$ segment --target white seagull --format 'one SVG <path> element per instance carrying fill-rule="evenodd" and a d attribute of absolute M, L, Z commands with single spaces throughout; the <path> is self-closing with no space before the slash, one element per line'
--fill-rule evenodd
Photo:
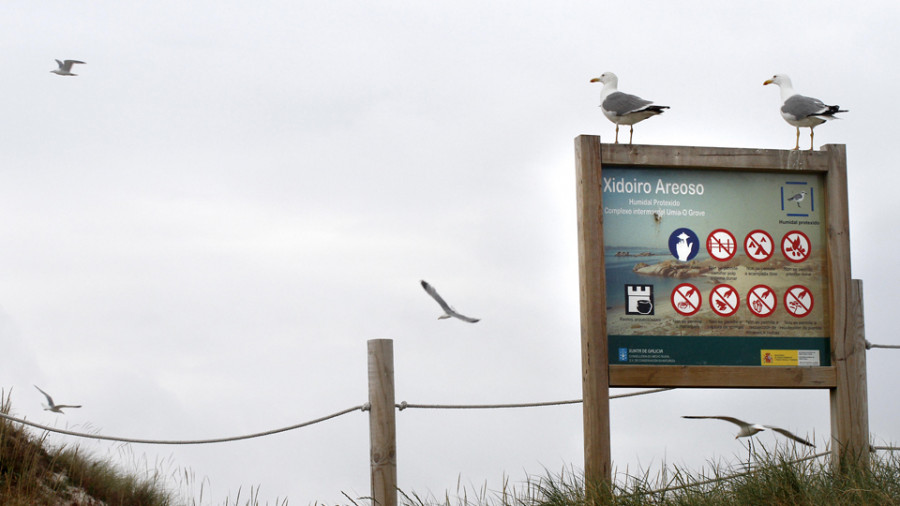
<path fill-rule="evenodd" d="M 800 202 L 804 200 L 805 197 L 808 192 L 804 191 L 799 192 L 801 193 L 796 194 L 786 200 L 793 202 L 797 202 L 798 208 L 800 207 Z"/>
<path fill-rule="evenodd" d="M 810 127 L 810 151 L 813 147 L 814 127 L 828 120 L 839 119 L 834 114 L 848 111 L 842 110 L 836 105 L 827 105 L 818 99 L 801 95 L 794 90 L 790 78 L 782 74 L 777 74 L 765 81 L 763 85 L 774 84 L 779 85 L 782 101 L 781 114 L 785 121 L 796 127 L 796 139 L 795 150 L 799 150 L 800 127 Z"/>
<path fill-rule="evenodd" d="M 613 72 L 605 72 L 599 77 L 594 78 L 589 81 L 603 83 L 601 94 L 601 109 L 604 115 L 611 121 L 616 124 L 616 132 L 615 143 L 618 143 L 619 124 L 630 126 L 629 145 L 632 141 L 634 124 L 655 115 L 660 114 L 670 106 L 653 105 L 651 101 L 645 100 L 639 97 L 621 92 L 617 90 L 618 78 Z"/>
<path fill-rule="evenodd" d="M 81 405 L 59 405 L 55 404 L 51 396 L 45 392 L 35 385 L 34 386 L 47 398 L 47 405 L 44 405 L 44 410 L 50 411 L 58 413 L 65 414 L 62 410 L 62 408 L 81 408 Z"/>
<path fill-rule="evenodd" d="M 753 424 L 732 417 L 724 416 L 682 416 L 682 418 L 691 419 L 717 419 L 727 421 L 737 425 L 741 428 L 734 438 L 748 437 L 752 436 L 759 432 L 769 429 L 800 443 L 808 446 L 815 447 L 815 445 L 804 439 L 784 429 L 769 425 Z"/>
<path fill-rule="evenodd" d="M 61 61 L 57 59 L 55 60 L 59 68 L 55 70 L 51 70 L 50 72 L 63 76 L 76 76 L 78 75 L 71 72 L 73 64 L 85 64 L 85 62 L 76 60 L 67 60 Z"/>
<path fill-rule="evenodd" d="M 446 319 L 452 317 L 454 317 L 466 322 L 475 323 L 479 321 L 479 319 L 468 317 L 457 312 L 445 301 L 443 299 L 432 286 L 422 279 L 421 284 L 424 289 L 431 297 L 435 299 L 444 311 L 446 313 L 438 317 L 438 319 Z"/>

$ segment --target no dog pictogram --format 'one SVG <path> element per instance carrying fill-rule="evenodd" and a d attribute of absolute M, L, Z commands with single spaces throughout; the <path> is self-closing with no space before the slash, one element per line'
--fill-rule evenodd
<path fill-rule="evenodd" d="M 757 262 L 763 262 L 771 258 L 774 251 L 774 244 L 771 235 L 764 231 L 758 229 L 749 233 L 746 237 L 744 243 L 744 248 L 748 257 Z"/>
<path fill-rule="evenodd" d="M 675 311 L 684 316 L 690 316 L 698 312 L 701 306 L 702 298 L 699 290 L 693 285 L 689 283 L 682 283 L 675 287 L 671 294 L 671 302 Z"/>
<path fill-rule="evenodd" d="M 710 233 L 706 242 L 706 248 L 711 257 L 718 261 L 727 261 L 734 257 L 736 250 L 736 241 L 734 235 L 729 231 L 725 229 L 717 229 Z"/>
<path fill-rule="evenodd" d="M 740 299 L 737 291 L 731 286 L 727 284 L 721 284 L 714 287 L 710 295 L 710 305 L 713 311 L 719 316 L 726 317 L 734 315 L 738 310 L 740 303 Z"/>
<path fill-rule="evenodd" d="M 809 258 L 811 249 L 811 243 L 809 238 L 803 232 L 794 230 L 789 232 L 782 238 L 781 249 L 786 259 L 795 263 L 799 263 L 804 261 Z"/>
<path fill-rule="evenodd" d="M 750 289 L 747 298 L 747 306 L 751 313 L 759 317 L 765 317 L 769 316 L 775 311 L 777 304 L 777 298 L 774 292 L 769 286 L 763 285 L 757 285 Z"/>
<path fill-rule="evenodd" d="M 806 316 L 810 313 L 813 307 L 813 297 L 809 289 L 801 285 L 796 285 L 789 288 L 786 292 L 784 298 L 784 304 L 786 309 L 790 315 L 799 318 Z"/>

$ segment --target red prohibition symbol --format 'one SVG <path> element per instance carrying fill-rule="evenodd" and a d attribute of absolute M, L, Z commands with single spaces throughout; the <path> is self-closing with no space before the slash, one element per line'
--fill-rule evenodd
<path fill-rule="evenodd" d="M 719 316 L 726 317 L 734 315 L 737 311 L 740 305 L 740 300 L 738 292 L 731 286 L 727 284 L 721 284 L 714 287 L 710 295 L 710 305 L 713 311 Z"/>
<path fill-rule="evenodd" d="M 734 235 L 729 231 L 725 229 L 717 229 L 710 233 L 706 242 L 706 248 L 711 257 L 718 261 L 727 261 L 734 257 L 737 247 Z"/>
<path fill-rule="evenodd" d="M 766 285 L 757 285 L 750 289 L 747 298 L 747 306 L 751 313 L 758 317 L 767 317 L 774 313 L 777 306 L 777 297 L 772 289 Z"/>
<path fill-rule="evenodd" d="M 784 304 L 787 311 L 790 315 L 799 318 L 807 316 L 812 310 L 814 302 L 813 297 L 809 289 L 801 285 L 794 285 L 787 290 L 784 297 Z"/>
<path fill-rule="evenodd" d="M 811 250 L 811 243 L 809 238 L 801 231 L 794 230 L 789 232 L 782 238 L 781 247 L 782 252 L 786 259 L 795 263 L 801 263 L 809 258 Z"/>
<path fill-rule="evenodd" d="M 764 262 L 773 256 L 774 249 L 774 244 L 771 235 L 764 231 L 758 229 L 749 233 L 746 237 L 744 243 L 744 248 L 748 257 L 757 262 Z"/>
<path fill-rule="evenodd" d="M 690 316 L 698 312 L 702 303 L 702 298 L 699 290 L 693 285 L 689 283 L 683 283 L 676 286 L 671 293 L 671 302 L 675 311 L 684 316 Z"/>

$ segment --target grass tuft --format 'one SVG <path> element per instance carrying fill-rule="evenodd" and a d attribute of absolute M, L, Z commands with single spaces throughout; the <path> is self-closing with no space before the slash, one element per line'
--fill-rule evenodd
<path fill-rule="evenodd" d="M 205 478 L 198 483 L 193 471 L 177 469 L 168 476 L 161 470 L 171 466 L 171 462 L 157 462 L 152 467 L 145 460 L 131 458 L 134 471 L 125 472 L 115 464 L 112 457 L 101 459 L 75 446 L 48 447 L 47 432 L 35 437 L 19 425 L 0 418 L 0 506 L 62 505 L 87 506 L 103 505 L 110 506 L 199 506 L 204 504 L 204 491 L 209 482 Z M 225 498 L 224 506 L 268 506 L 270 502 L 260 503 L 260 487 L 250 487 L 249 494 L 242 499 L 240 488 L 234 499 Z M 165 486 L 169 477 L 176 486 L 192 488 L 199 485 L 199 498 L 187 498 L 176 495 Z M 11 409 L 10 394 L 0 389 L 0 413 L 9 414 Z M 119 448 L 120 457 L 129 457 L 131 448 L 128 444 Z M 276 498 L 273 506 L 288 506 L 287 499 Z"/>
<path fill-rule="evenodd" d="M 91 500 L 100 501 L 110 506 L 127 505 L 156 506 L 168 506 L 174 504 L 171 494 L 163 486 L 161 477 L 155 474 L 141 478 L 121 472 L 111 462 L 97 460 L 74 447 L 63 446 L 55 449 L 47 449 L 47 433 L 34 437 L 22 428 L 3 419 L 0 423 L 0 505 L 66 504 L 91 504 Z M 10 395 L 0 389 L 0 413 L 9 414 L 11 407 Z"/>
<path fill-rule="evenodd" d="M 625 477 L 623 483 L 612 486 L 586 486 L 583 474 L 569 468 L 556 475 L 546 471 L 544 475 L 528 477 L 521 486 L 510 488 L 505 478 L 502 490 L 490 492 L 484 486 L 476 492 L 472 500 L 465 490 L 458 490 L 454 498 L 447 492 L 440 501 L 432 495 L 422 496 L 414 492 L 400 492 L 401 504 L 405 506 L 603 506 L 631 506 L 648 505 L 679 506 L 764 505 L 787 506 L 823 506 L 900 505 L 900 459 L 892 454 L 871 454 L 869 468 L 851 468 L 841 472 L 834 471 L 827 458 L 800 460 L 795 451 L 779 450 L 755 455 L 755 464 L 752 469 L 726 473 L 717 466 L 712 466 L 712 475 L 694 474 L 677 467 L 662 472 L 655 478 L 647 474 Z"/>

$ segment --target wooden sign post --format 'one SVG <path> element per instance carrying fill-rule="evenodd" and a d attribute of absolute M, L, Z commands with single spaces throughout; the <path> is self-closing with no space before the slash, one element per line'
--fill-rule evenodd
<path fill-rule="evenodd" d="M 609 387 L 796 388 L 830 389 L 832 446 L 835 463 L 866 463 L 869 449 L 861 283 L 851 279 L 845 146 L 828 144 L 819 151 L 799 151 L 603 144 L 597 136 L 578 136 L 575 141 L 578 216 L 586 483 L 611 482 Z"/>

